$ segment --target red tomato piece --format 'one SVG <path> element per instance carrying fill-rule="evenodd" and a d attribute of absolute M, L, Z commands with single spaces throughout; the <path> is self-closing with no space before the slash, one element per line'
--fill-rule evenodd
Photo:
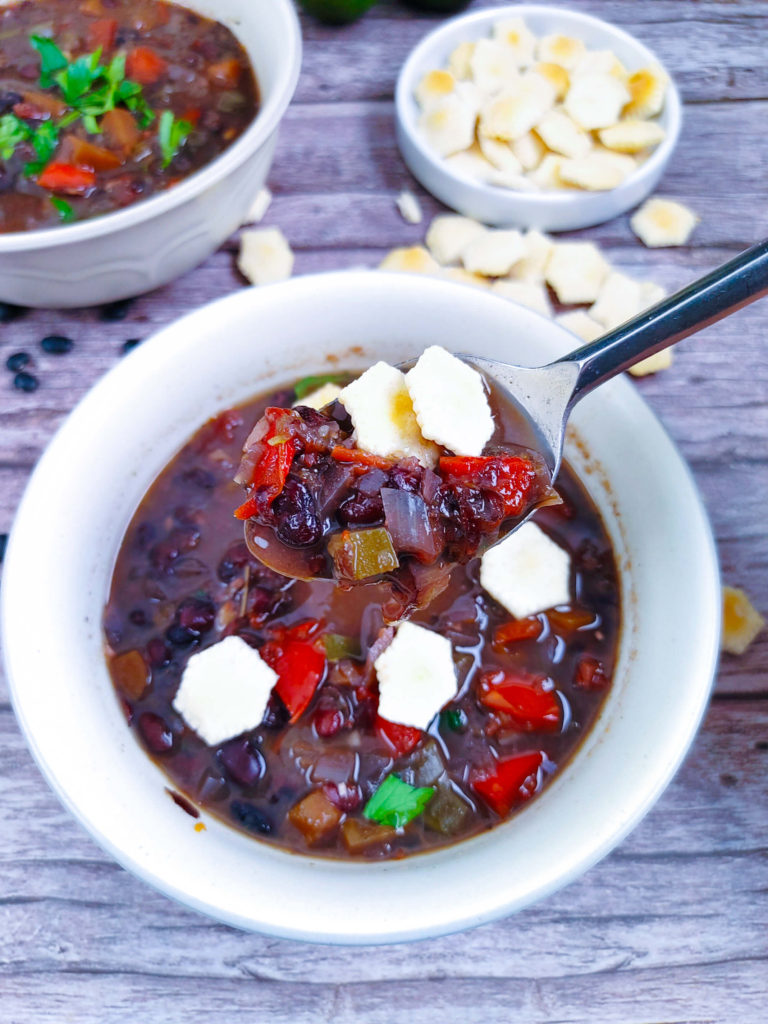
<path fill-rule="evenodd" d="M 46 166 L 37 179 L 37 184 L 44 188 L 54 192 L 77 196 L 83 196 L 88 194 L 96 187 L 96 175 L 91 168 L 70 164 L 52 162 Z"/>
<path fill-rule="evenodd" d="M 537 639 L 543 631 L 543 622 L 534 616 L 519 620 L 513 620 L 500 626 L 495 630 L 493 640 L 494 646 L 501 646 L 529 639 Z"/>
<path fill-rule="evenodd" d="M 500 495 L 504 502 L 504 516 L 513 516 L 521 514 L 536 476 L 535 469 L 528 459 L 515 456 L 504 457 L 498 456 L 464 457 L 460 456 L 444 456 L 439 459 L 439 470 L 441 475 L 448 483 L 488 490 Z"/>
<path fill-rule="evenodd" d="M 544 753 L 540 751 L 532 751 L 518 754 L 498 762 L 493 773 L 475 778 L 472 782 L 473 788 L 500 817 L 506 817 L 514 806 L 531 798 L 539 788 L 541 769 L 544 759 Z"/>
<path fill-rule="evenodd" d="M 101 48 L 103 54 L 113 48 L 118 25 L 116 20 L 111 18 L 94 20 L 88 27 L 87 38 L 88 49 L 91 51 Z"/>
<path fill-rule="evenodd" d="M 391 722 L 377 715 L 376 722 L 376 730 L 385 740 L 392 749 L 397 757 L 403 756 L 413 750 L 422 738 L 422 730 Z"/>
<path fill-rule="evenodd" d="M 165 73 L 167 69 L 167 62 L 154 51 L 148 47 L 136 47 L 127 54 L 126 63 L 126 75 L 128 79 L 143 85 L 151 85 L 158 81 Z"/>
<path fill-rule="evenodd" d="M 555 689 L 544 689 L 542 676 L 530 676 L 525 672 L 485 672 L 480 678 L 478 690 L 480 701 L 487 707 L 504 712 L 512 717 L 516 725 L 524 731 L 554 732 L 559 730 L 562 717 L 562 708 Z"/>

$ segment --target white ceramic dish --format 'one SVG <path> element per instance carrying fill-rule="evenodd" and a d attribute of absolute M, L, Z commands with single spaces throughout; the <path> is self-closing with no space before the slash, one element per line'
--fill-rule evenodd
<path fill-rule="evenodd" d="M 509 7 L 496 7 L 451 19 L 426 36 L 412 51 L 399 74 L 396 90 L 396 124 L 398 145 L 409 169 L 426 189 L 454 210 L 492 225 L 538 228 L 555 232 L 582 228 L 603 223 L 639 204 L 656 188 L 677 143 L 681 128 L 682 110 L 678 91 L 671 77 L 664 109 L 659 119 L 667 135 L 651 155 L 620 187 L 604 192 L 565 190 L 533 193 L 518 192 L 457 175 L 429 148 L 418 129 L 419 108 L 413 92 L 427 70 L 444 67 L 452 50 L 462 41 L 490 37 L 493 23 L 506 17 L 522 17 L 537 36 L 558 32 L 581 38 L 590 49 L 612 49 L 630 71 L 660 61 L 648 48 L 626 32 L 598 18 L 569 9 L 530 4 L 517 4 Z"/>
<path fill-rule="evenodd" d="M 452 349 L 535 364 L 571 349 L 574 338 L 548 319 L 475 289 L 431 278 L 363 271 L 304 277 L 279 285 L 242 291 L 203 308 L 166 328 L 120 363 L 81 401 L 44 454 L 24 495 L 6 552 L 1 610 L 4 648 L 14 707 L 33 753 L 51 785 L 72 813 L 123 866 L 181 902 L 230 924 L 286 937 L 338 943 L 368 943 L 435 935 L 484 922 L 523 907 L 573 879 L 610 850 L 642 817 L 667 785 L 691 742 L 708 699 L 717 657 L 719 602 L 718 568 L 709 526 L 687 468 L 651 411 L 626 379 L 614 381 L 580 403 L 574 418 L 580 440 L 569 453 L 600 509 L 614 542 L 622 576 L 623 627 L 616 679 L 599 720 L 565 771 L 521 815 L 476 839 L 400 862 L 365 864 L 311 859 L 261 844 L 204 815 L 208 830 L 200 834 L 163 791 L 168 780 L 146 756 L 127 728 L 105 667 L 100 623 L 111 571 L 124 530 L 150 482 L 197 427 L 209 416 L 258 392 L 329 365 L 361 368 L 380 357 L 397 363 L 435 340 Z M 46 599 L 40 602 L 39 572 L 46 573 Z"/>
<path fill-rule="evenodd" d="M 137 295 L 165 284 L 203 261 L 241 224 L 257 192 L 265 182 L 274 153 L 278 126 L 295 90 L 301 63 L 301 33 L 292 0 L 179 0 L 186 7 L 226 24 L 241 41 L 255 69 L 261 95 L 261 108 L 255 121 L 229 149 L 207 166 L 169 190 L 123 210 L 79 223 L 35 231 L 0 234 L 0 300 L 34 307 L 65 308 L 97 304 Z M 3 6 L 14 0 L 0 0 Z"/>

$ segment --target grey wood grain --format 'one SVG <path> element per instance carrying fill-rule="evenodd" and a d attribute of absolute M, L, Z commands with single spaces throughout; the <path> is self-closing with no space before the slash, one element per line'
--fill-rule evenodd
<path fill-rule="evenodd" d="M 370 1024 L 590 1022 L 594 1024 L 760 1024 L 768 1018 L 768 637 L 764 634 L 742 659 L 724 655 L 711 708 L 684 766 L 652 812 L 612 855 L 567 888 L 512 918 L 466 933 L 412 945 L 360 950 L 314 947 L 237 932 L 185 910 L 122 871 L 65 812 L 42 779 L 15 724 L 0 670 L 0 1021 L 4 1024 L 173 1024 L 199 1021 Z M 688 248 L 649 251 L 633 237 L 626 216 L 579 235 L 597 240 L 619 267 L 675 289 L 768 233 L 768 88 L 766 0 L 571 0 L 571 6 L 610 19 L 635 33 L 670 65 L 687 101 L 683 136 L 659 191 L 690 203 L 703 218 Z M 303 16 L 305 60 L 296 100 L 285 120 L 270 182 L 276 197 L 264 223 L 280 224 L 297 252 L 296 273 L 377 264 L 389 247 L 419 242 L 424 229 L 403 223 L 393 203 L 397 190 L 412 187 L 424 206 L 425 223 L 441 208 L 410 179 L 393 143 L 392 96 L 397 69 L 408 51 L 437 21 L 385 0 L 354 26 L 332 31 Z M 768 551 L 765 510 L 768 503 L 768 309 L 756 305 L 680 345 L 670 371 L 636 382 L 690 462 L 712 520 L 725 579 L 744 586 L 768 614 Z M 43 448 L 76 401 L 119 359 L 126 338 L 143 338 L 189 309 L 244 286 L 234 266 L 235 237 L 187 276 L 129 305 L 121 321 L 103 320 L 99 310 L 32 312 L 0 327 L 0 361 L 21 348 L 33 353 L 41 387 L 31 395 L 13 391 L 8 373 L 0 370 L 0 533 L 7 531 L 28 475 Z M 68 333 L 77 345 L 67 357 L 44 356 L 38 342 L 47 333 Z"/>

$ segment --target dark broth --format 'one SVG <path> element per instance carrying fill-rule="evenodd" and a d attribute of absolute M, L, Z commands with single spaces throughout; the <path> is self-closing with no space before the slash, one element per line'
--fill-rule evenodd
<path fill-rule="evenodd" d="M 290 405 L 293 392 L 259 398 L 206 424 L 159 475 L 130 523 L 117 559 L 104 621 L 109 667 L 131 729 L 177 787 L 205 809 L 249 833 L 292 850 L 336 857 L 351 855 L 343 827 L 347 821 L 364 822 L 361 808 L 392 770 L 411 785 L 434 785 L 443 802 L 459 812 L 439 816 L 436 804 L 399 831 L 387 830 L 371 842 L 352 846 L 352 854 L 372 858 L 397 857 L 439 847 L 482 832 L 503 820 L 473 788 L 473 779 L 506 758 L 522 752 L 542 752 L 542 765 L 511 811 L 541 789 L 567 761 L 598 714 L 613 673 L 619 633 L 619 587 L 611 544 L 594 506 L 568 466 L 561 471 L 557 486 L 564 504 L 539 510 L 534 521 L 572 555 L 572 588 L 579 605 L 537 615 L 540 636 L 494 646 L 494 632 L 513 618 L 479 587 L 479 560 L 455 568 L 448 588 L 412 618 L 452 640 L 460 685 L 458 696 L 438 715 L 413 749 L 400 756 L 376 725 L 375 677 L 364 659 L 385 625 L 382 610 L 391 594 L 385 584 L 371 584 L 346 591 L 329 582 L 293 581 L 265 569 L 249 555 L 243 541 L 243 524 L 232 517 L 243 492 L 232 480 L 245 436 L 268 405 Z M 293 724 L 275 695 L 259 728 L 212 749 L 190 730 L 171 705 L 189 656 L 233 633 L 258 647 L 273 637 L 274 628 L 322 619 L 325 631 L 359 641 L 360 655 L 329 663 L 308 710 Z M 532 731 L 503 713 L 489 709 L 478 699 L 480 675 L 495 669 L 550 677 L 556 688 L 563 714 L 557 731 Z M 287 813 L 312 790 L 321 790 L 342 812 L 341 825 L 311 849 Z M 512 411 L 494 401 L 500 440 L 513 440 L 516 427 Z"/>

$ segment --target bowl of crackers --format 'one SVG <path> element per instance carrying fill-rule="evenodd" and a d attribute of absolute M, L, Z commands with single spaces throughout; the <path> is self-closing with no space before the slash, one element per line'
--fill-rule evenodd
<path fill-rule="evenodd" d="M 600 224 L 639 204 L 655 189 L 675 148 L 681 129 L 681 101 L 673 80 L 654 53 L 628 33 L 600 19 L 568 9 L 522 4 L 507 8 L 493 8 L 453 19 L 424 37 L 401 68 L 396 91 L 397 140 L 409 169 L 425 188 L 452 209 L 489 224 L 564 231 Z"/>

